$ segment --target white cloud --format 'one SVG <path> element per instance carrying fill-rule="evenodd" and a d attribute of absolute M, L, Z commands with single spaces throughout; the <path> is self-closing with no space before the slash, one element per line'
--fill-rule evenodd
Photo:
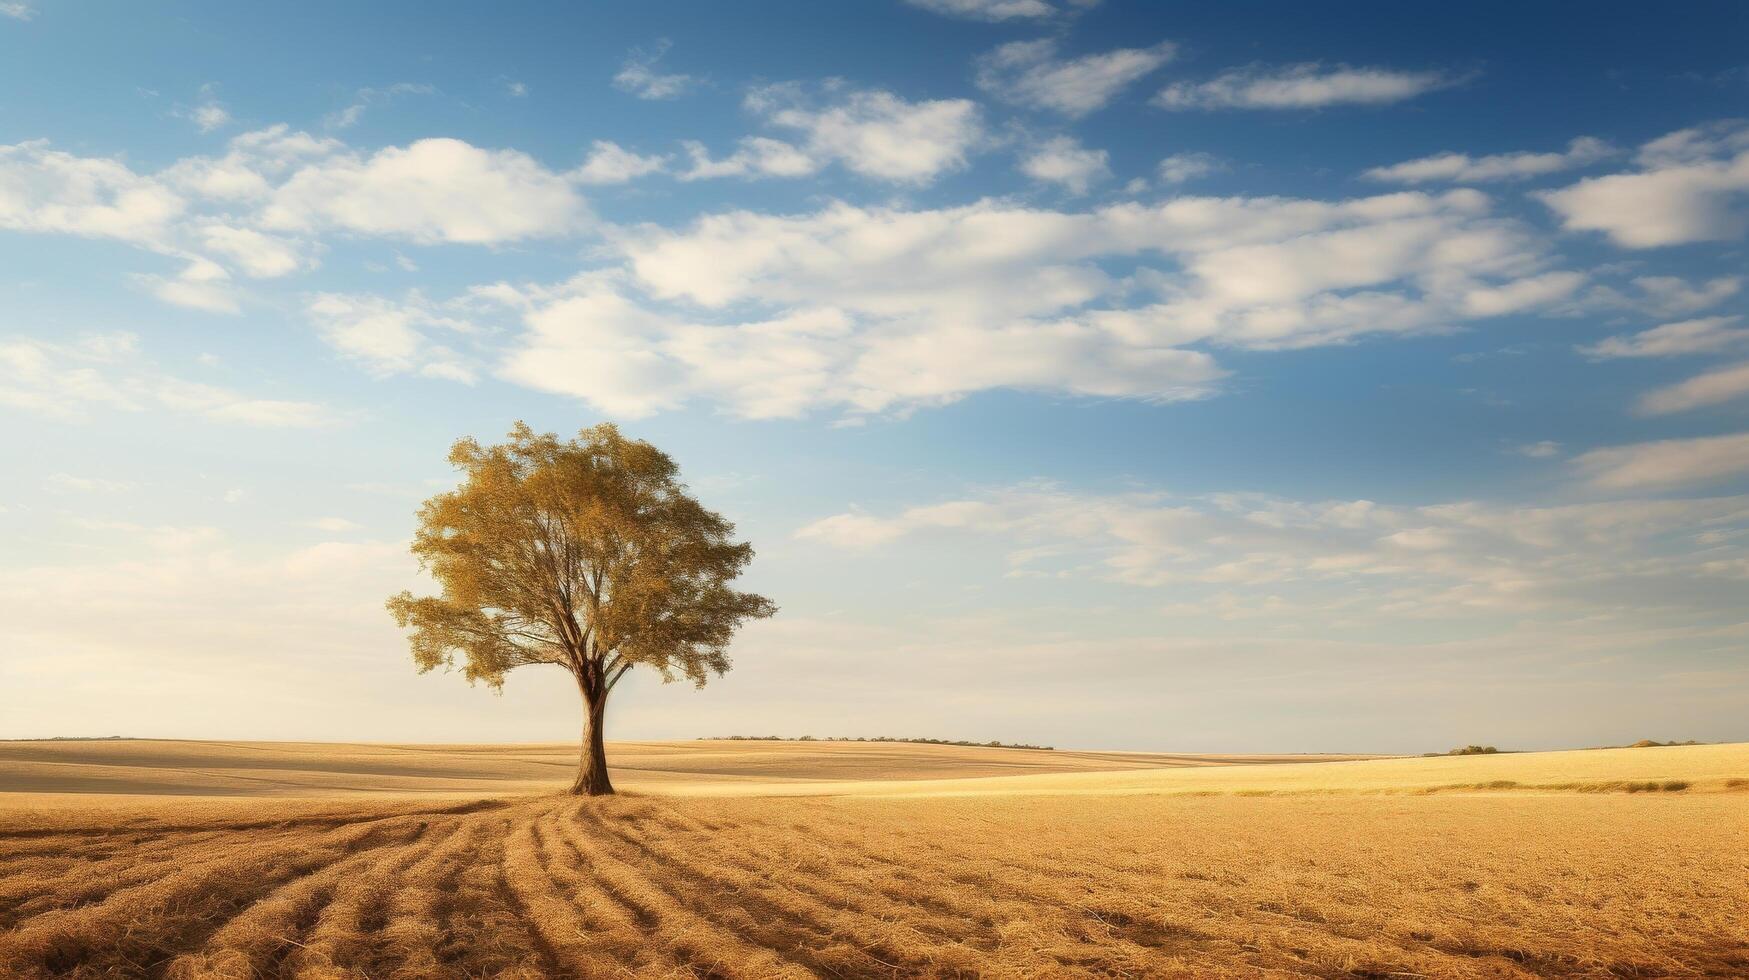
<path fill-rule="evenodd" d="M 1737 294 L 1741 290 L 1741 277 L 1729 276 L 1717 277 L 1697 284 L 1672 276 L 1644 276 L 1635 278 L 1631 281 L 1641 295 L 1625 304 L 1654 315 L 1671 316 L 1694 312 L 1712 307 Z"/>
<path fill-rule="evenodd" d="M 1039 18 L 1048 17 L 1056 13 L 1055 7 L 1041 0 L 906 0 L 910 5 L 939 14 L 971 20 L 1000 21 L 1018 18 Z"/>
<path fill-rule="evenodd" d="M 1519 152 L 1473 157 L 1461 153 L 1449 152 L 1367 170 L 1362 176 L 1375 181 L 1415 184 L 1439 181 L 1467 183 L 1522 180 L 1588 165 L 1613 155 L 1616 151 L 1604 141 L 1589 136 L 1571 140 L 1567 149 L 1561 152 Z"/>
<path fill-rule="evenodd" d="M 950 326 L 924 322 L 866 322 L 832 306 L 809 306 L 760 320 L 696 320 L 636 301 L 611 281 L 579 281 L 526 314 L 526 334 L 506 358 L 503 374 L 521 384 L 583 398 L 609 414 L 636 418 L 702 398 L 718 402 L 739 416 L 754 418 L 794 417 L 815 410 L 884 411 L 950 401 L 975 391 L 1008 386 L 1082 394 L 1175 400 L 1205 396 L 1223 374 L 1208 355 L 1186 350 L 1129 348 L 1096 329 L 1072 323 L 1005 327 Z"/>
<path fill-rule="evenodd" d="M 360 362 L 379 375 L 411 373 L 472 384 L 477 373 L 464 356 L 432 338 L 434 334 L 466 335 L 474 330 L 470 322 L 440 310 L 415 293 L 398 302 L 377 297 L 327 293 L 314 296 L 307 302 L 306 313 L 326 342 L 346 356 Z"/>
<path fill-rule="evenodd" d="M 669 158 L 665 155 L 643 156 L 627 150 L 612 141 L 596 140 L 586 161 L 569 175 L 572 179 L 585 184 L 618 184 L 663 171 Z"/>
<path fill-rule="evenodd" d="M 1534 244 L 1517 225 L 1488 217 L 1486 199 L 1471 190 L 1440 195 L 1400 194 L 1335 203 L 1264 198 L 1179 198 L 1153 206 L 1127 203 L 1082 213 L 1027 209 L 992 201 L 938 210 L 863 209 L 839 202 L 811 215 L 785 217 L 738 211 L 704 217 L 688 229 L 639 228 L 620 233 L 619 243 L 636 278 L 659 299 L 692 301 L 712 310 L 746 302 L 781 305 L 831 305 L 886 319 L 918 316 L 975 323 L 1061 315 L 1117 292 L 1119 287 L 1093 260 L 1105 256 L 1140 257 L 1150 266 L 1140 282 L 1161 296 L 1156 306 L 1114 308 L 1089 314 L 1140 343 L 1177 345 L 1211 338 L 1268 345 L 1319 335 L 1315 343 L 1360 332 L 1415 329 L 1460 313 L 1466 298 L 1480 288 L 1513 284 L 1539 263 Z M 1406 279 L 1417 281 L 1412 293 L 1379 289 Z"/>
<path fill-rule="evenodd" d="M 728 177 L 755 178 L 792 178 L 813 174 L 821 168 L 821 162 L 790 143 L 765 137 L 745 137 L 740 140 L 734 153 L 727 157 L 713 160 L 705 146 L 697 141 L 686 141 L 682 144 L 691 162 L 690 168 L 677 176 L 683 181 Z"/>
<path fill-rule="evenodd" d="M 609 414 L 644 415 L 704 399 L 748 418 L 792 416 L 824 410 L 901 413 L 998 387 L 1162 401 L 1207 397 L 1226 374 L 1200 344 L 1273 349 L 1343 342 L 1371 334 L 1449 330 L 1454 323 L 1557 303 L 1582 282 L 1578 274 L 1548 269 L 1535 241 L 1517 223 L 1490 217 L 1485 196 L 1466 190 L 1439 195 L 1404 193 L 1334 203 L 1280 199 L 1177 198 L 1154 206 L 1127 203 L 1079 213 L 1031 209 L 994 201 L 938 210 L 869 209 L 837 202 L 809 215 L 777 216 L 742 211 L 703 216 L 688 228 L 615 228 L 609 242 L 625 262 L 550 288 L 493 286 L 476 294 L 521 317 L 523 333 L 505 356 L 500 373 L 522 384 L 580 397 Z M 1121 281 L 1101 268 L 1108 257 L 1139 266 Z"/>
<path fill-rule="evenodd" d="M 1550 440 L 1544 440 L 1538 442 L 1523 444 L 1513 448 L 1516 454 L 1531 458 L 1549 458 L 1559 455 L 1561 450 L 1560 443 Z"/>
<path fill-rule="evenodd" d="M 646 100 L 664 100 L 677 98 L 697 82 L 694 78 L 685 74 L 661 74 L 656 71 L 656 65 L 671 47 L 671 42 L 665 38 L 658 40 L 651 50 L 634 49 L 629 53 L 620 71 L 614 76 L 613 83 L 615 88 Z"/>
<path fill-rule="evenodd" d="M 1210 154 L 1198 152 L 1191 152 L 1171 155 L 1162 159 L 1158 165 L 1157 172 L 1161 181 L 1168 184 L 1175 185 L 1210 175 L 1224 168 L 1223 162 Z"/>
<path fill-rule="evenodd" d="M 1021 171 L 1035 180 L 1057 183 L 1074 195 L 1086 195 L 1092 184 L 1110 177 L 1108 151 L 1087 149 L 1072 137 L 1060 136 L 1039 144 L 1021 160 Z"/>
<path fill-rule="evenodd" d="M 1669 323 L 1629 336 L 1610 337 L 1591 345 L 1578 347 L 1579 352 L 1594 359 L 1660 357 L 1715 353 L 1749 346 L 1749 329 L 1737 327 L 1740 316 L 1719 316 Z"/>
<path fill-rule="evenodd" d="M 1612 489 L 1668 488 L 1713 482 L 1749 471 L 1749 432 L 1717 436 L 1663 440 L 1596 449 L 1577 456 L 1574 462 L 1595 486 Z"/>
<path fill-rule="evenodd" d="M 331 229 L 417 241 L 486 244 L 562 234 L 576 230 L 588 216 L 585 204 L 567 179 L 516 150 L 485 150 L 454 138 L 421 139 L 404 148 L 388 147 L 366 158 L 353 154 L 337 154 L 303 166 L 273 192 L 260 217 L 264 228 L 300 232 Z"/>
<path fill-rule="evenodd" d="M 202 86 L 199 93 L 200 102 L 192 107 L 177 107 L 173 114 L 192 122 L 200 133 L 204 134 L 212 132 L 230 124 L 232 118 L 229 112 L 217 98 L 215 85 L 210 84 Z"/>
<path fill-rule="evenodd" d="M 338 517 L 322 517 L 305 522 L 305 527 L 336 533 L 361 529 L 361 525 L 347 519 Z"/>
<path fill-rule="evenodd" d="M 1666 415 L 1733 401 L 1749 396 L 1749 361 L 1712 370 L 1680 382 L 1651 391 L 1641 397 L 1636 407 L 1641 415 Z"/>
<path fill-rule="evenodd" d="M 1648 169 L 1652 169 L 1707 162 L 1749 149 L 1749 122 L 1739 119 L 1727 119 L 1672 132 L 1642 145 L 1637 155 L 1637 162 Z"/>
<path fill-rule="evenodd" d="M 186 117 L 194 124 L 200 133 L 208 133 L 228 125 L 231 121 L 230 114 L 223 105 L 215 101 L 207 101 L 187 111 Z"/>
<path fill-rule="evenodd" d="M 293 132 L 283 125 L 239 135 L 230 140 L 222 157 L 187 157 L 154 174 L 139 174 L 117 159 L 75 157 L 39 141 L 0 147 L 0 229 L 117 239 L 181 263 L 182 271 L 169 275 L 156 271 L 132 276 L 162 300 L 188 308 L 214 312 L 238 312 L 244 293 L 231 282 L 233 274 L 259 279 L 278 277 L 314 267 L 324 248 L 320 232 L 386 236 L 422 242 L 498 243 L 578 231 L 589 217 L 572 175 L 556 174 L 519 152 L 483 150 L 457 140 L 433 139 L 362 156 L 337 141 Z"/>
<path fill-rule="evenodd" d="M 162 184 L 137 174 L 120 161 L 103 158 L 82 158 L 49 148 L 47 141 L 32 141 L 14 145 L 0 145 L 0 228 L 22 232 L 53 233 L 116 239 L 151 247 L 164 247 L 172 237 L 174 224 L 188 206 L 184 198 Z"/>
<path fill-rule="evenodd" d="M 286 275 L 312 265 L 313 261 L 295 241 L 262 233 L 251 228 L 228 225 L 220 222 L 211 222 L 200 226 L 198 233 L 200 243 L 207 252 L 229 260 L 246 274 L 258 278 L 272 278 Z"/>
<path fill-rule="evenodd" d="M 3 0 L 0 4 L 0 15 L 22 21 L 28 21 L 34 16 L 35 10 L 31 5 L 20 0 Z"/>
<path fill-rule="evenodd" d="M 914 528 L 914 522 L 905 519 L 895 520 L 882 519 L 859 512 L 845 512 L 817 520 L 798 529 L 794 535 L 797 539 L 818 541 L 835 547 L 847 549 L 868 549 L 897 540 Z"/>
<path fill-rule="evenodd" d="M 308 402 L 253 398 L 227 389 L 186 381 L 158 370 L 140 357 L 137 338 L 125 332 L 89 336 L 73 342 L 54 342 L 22 337 L 0 339 L 0 405 L 64 420 L 76 420 L 97 409 L 140 411 L 156 408 L 263 427 L 314 427 L 332 424 L 336 419 L 325 407 Z"/>
<path fill-rule="evenodd" d="M 1477 286 L 1464 292 L 1461 299 L 1463 311 L 1471 316 L 1482 317 L 1501 316 L 1525 310 L 1549 306 L 1574 294 L 1585 281 L 1584 274 L 1568 271 L 1554 271 L 1525 277 L 1502 285 Z"/>
<path fill-rule="evenodd" d="M 1256 595 L 1262 612 L 1273 606 L 1290 614 L 1318 608 L 1321 629 L 1340 617 L 1472 617 L 1479 613 L 1514 614 L 1549 608 L 1606 610 L 1628 593 L 1643 603 L 1679 597 L 1724 557 L 1696 539 L 1699 532 L 1749 525 L 1749 496 L 1694 500 L 1633 500 L 1545 507 L 1489 505 L 1470 501 L 1399 507 L 1366 500 L 1298 501 L 1248 492 L 1178 497 L 1159 493 L 1090 494 L 1036 486 L 1021 486 L 903 510 L 887 518 L 852 509 L 805 525 L 794 534 L 799 539 L 852 550 L 896 549 L 903 538 L 924 539 L 962 554 L 979 539 L 998 544 L 1009 577 L 1090 578 L 1148 588 L 1171 588 L 1173 595 Z M 1728 548 L 1733 555 L 1746 550 L 1740 542 Z"/>
<path fill-rule="evenodd" d="M 173 277 L 143 275 L 135 277 L 160 300 L 181 307 L 214 313 L 227 314 L 239 313 L 241 308 L 227 273 L 215 263 L 197 259 L 189 264 L 181 273 Z"/>
<path fill-rule="evenodd" d="M 510 80 L 505 83 L 506 94 L 513 98 L 525 98 L 529 93 L 529 88 L 525 82 Z"/>
<path fill-rule="evenodd" d="M 1412 72 L 1373 67 L 1325 66 L 1315 62 L 1281 67 L 1252 66 L 1228 71 L 1204 83 L 1175 83 L 1158 92 L 1153 103 L 1165 109 L 1221 109 L 1226 108 L 1268 110 L 1307 109 L 1338 105 L 1382 105 L 1402 101 L 1458 83 L 1458 79 L 1439 71 Z"/>
<path fill-rule="evenodd" d="M 746 105 L 772 125 L 801 132 L 806 153 L 816 161 L 834 160 L 858 175 L 901 183 L 924 184 L 943 173 L 964 168 L 968 153 L 984 139 L 977 104 L 964 99 L 911 102 L 885 91 L 852 91 L 829 104 L 814 104 L 797 85 L 776 85 L 755 90 L 746 97 Z"/>
<path fill-rule="evenodd" d="M 1744 198 L 1749 195 L 1749 125 L 1726 123 L 1703 128 L 1678 131 L 1644 145 L 1638 155 L 1641 171 L 1589 178 L 1565 188 L 1537 195 L 1560 216 L 1567 230 L 1603 232 L 1618 246 L 1640 249 L 1703 241 L 1724 241 L 1740 238 L 1749 227 L 1749 216 L 1743 209 Z"/>
<path fill-rule="evenodd" d="M 217 158 L 201 156 L 182 159 L 156 176 L 161 183 L 191 198 L 200 198 L 222 205 L 253 205 L 267 198 L 274 186 L 302 167 L 346 150 L 344 143 L 331 138 L 319 138 L 279 124 L 238 135 L 228 142 L 225 155 Z"/>
<path fill-rule="evenodd" d="M 1050 39 L 1007 43 L 977 59 L 975 81 L 980 89 L 1006 101 L 1036 108 L 1049 109 L 1074 117 L 1083 116 L 1107 104 L 1126 87 L 1164 65 L 1174 56 L 1175 46 L 1164 42 L 1146 48 L 1122 49 L 1065 59 L 1057 58 L 1057 43 Z"/>

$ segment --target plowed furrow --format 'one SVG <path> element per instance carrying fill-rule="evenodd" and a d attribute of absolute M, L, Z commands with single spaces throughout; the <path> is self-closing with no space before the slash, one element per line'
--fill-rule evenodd
<path fill-rule="evenodd" d="M 338 879 L 307 937 L 285 957 L 292 973 L 359 966 L 379 939 L 377 934 L 387 920 L 384 911 L 390 893 L 398 887 L 405 871 L 458 829 L 452 820 L 437 825 L 420 818 L 412 824 L 410 838 L 396 846 L 376 849 L 367 856 L 373 859 L 360 865 L 353 873 Z"/>
<path fill-rule="evenodd" d="M 172 964 L 171 975 L 178 978 L 216 978 L 240 976 L 279 976 L 294 953 L 309 942 L 309 932 L 315 927 L 322 912 L 336 891 L 385 859 L 390 846 L 349 856 L 310 874 L 286 883 L 257 901 L 214 932 L 199 952 L 180 957 Z"/>
<path fill-rule="evenodd" d="M 158 972 L 177 954 L 194 947 L 255 898 L 290 880 L 316 871 L 359 850 L 395 843 L 393 834 L 376 825 L 342 829 L 301 845 L 288 842 L 265 848 L 234 850 L 220 859 L 203 860 L 153 881 L 114 891 L 98 904 L 43 913 L 0 938 L 0 968 L 19 972 L 76 973 L 86 961 L 95 958 L 117 962 L 132 976 Z"/>
<path fill-rule="evenodd" d="M 1034 874 L 1016 875 L 1014 865 L 992 863 L 979 880 L 953 870 L 966 868 L 968 861 L 949 851 L 939 860 L 910 860 L 885 853 L 878 839 L 860 841 L 848 836 L 832 840 L 830 854 L 885 866 L 896 883 L 882 889 L 889 896 L 927 893 L 930 908 L 979 921 L 1002 936 L 1005 946 L 1022 940 L 1036 948 L 1059 947 L 1064 943 L 1095 942 L 1104 949 L 1103 962 L 1123 970 L 1159 970 L 1174 951 L 1210 938 L 1198 929 L 1164 915 L 1146 897 L 1158 891 L 1161 877 L 1133 872 L 1118 876 L 1092 878 L 1055 872 L 1047 877 Z"/>
<path fill-rule="evenodd" d="M 585 803 L 561 813 L 563 820 L 579 829 L 568 838 L 576 848 L 583 863 L 592 876 L 614 891 L 616 896 L 643 911 L 654 920 L 653 934 L 700 975 L 731 977 L 810 977 L 809 970 L 772 950 L 747 942 L 742 937 L 697 913 L 635 862 L 616 852 L 610 842 L 620 839 L 603 828 L 596 803 Z"/>
<path fill-rule="evenodd" d="M 440 896 L 454 891 L 464 867 L 477 860 L 483 820 L 473 817 L 461 817 L 454 833 L 407 869 L 401 884 L 390 896 L 387 910 L 388 918 L 375 948 L 370 970 L 373 976 L 404 976 L 431 977 L 441 973 L 437 952 L 442 937 L 437 911 Z"/>
<path fill-rule="evenodd" d="M 221 864 L 285 842 L 285 834 L 222 837 L 211 843 L 150 853 L 135 860 L 125 856 L 93 862 L 75 862 L 53 876 L 45 874 L 36 880 L 22 876 L 0 884 L 0 929 L 50 912 L 98 904 L 116 892 L 162 879 L 168 873 L 189 868 L 193 865 Z"/>
<path fill-rule="evenodd" d="M 545 954 L 569 974 L 587 977 L 610 976 L 619 971 L 622 955 L 634 949 L 630 930 L 625 936 L 616 935 L 610 920 L 598 917 L 593 922 L 556 880 L 544 856 L 544 837 L 537 828 L 538 820 L 530 817 L 518 825 L 505 842 L 503 857 L 504 880 L 527 923 L 537 937 Z"/>
<path fill-rule="evenodd" d="M 966 908 L 943 902 L 933 895 L 936 879 L 920 880 L 908 888 L 892 883 L 887 864 L 869 861 L 863 852 L 845 845 L 826 846 L 813 835 L 796 835 L 786 828 L 750 826 L 728 839 L 710 842 L 723 862 L 756 876 L 783 868 L 782 878 L 791 888 L 814 896 L 830 906 L 860 912 L 878 920 L 903 919 L 914 943 L 917 933 L 934 936 L 944 947 L 976 942 L 990 924 L 974 906 Z"/>
<path fill-rule="evenodd" d="M 507 821 L 494 849 L 482 858 L 493 859 L 493 865 L 471 867 L 462 876 L 463 892 L 470 903 L 447 903 L 441 915 L 459 944 L 475 937 L 488 942 L 507 936 L 522 939 L 527 961 L 534 961 L 544 978 L 569 972 L 578 977 L 590 977 L 591 971 L 578 969 L 586 963 L 585 957 L 569 957 L 553 945 L 553 925 L 542 926 L 541 911 L 549 914 L 563 907 L 563 900 L 548 892 L 552 885 L 540 872 L 539 861 L 532 861 L 532 837 L 525 842 L 522 835 L 532 835 L 533 823 Z M 462 915 L 463 908 L 485 911 L 473 921 Z M 448 951 L 451 958 L 462 962 L 467 958 L 452 944 Z M 490 929 L 491 924 L 503 924 L 512 928 Z M 562 943 L 565 938 L 562 931 L 556 934 Z M 530 904 L 530 900 L 539 901 L 539 907 Z"/>
<path fill-rule="evenodd" d="M 706 841 L 659 835 L 633 836 L 637 832 L 609 828 L 627 846 L 637 849 L 642 866 L 659 869 L 677 897 L 709 912 L 711 919 L 770 949 L 779 950 L 817 972 L 840 976 L 889 976 L 904 972 L 907 961 L 913 969 L 937 962 L 934 956 L 895 951 L 915 944 L 915 934 L 895 936 L 895 930 L 878 928 L 865 919 L 796 889 L 794 878 L 778 865 L 725 860 Z"/>

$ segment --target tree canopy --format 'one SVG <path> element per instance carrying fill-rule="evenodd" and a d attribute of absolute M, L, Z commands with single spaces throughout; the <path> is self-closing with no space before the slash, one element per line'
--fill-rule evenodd
<path fill-rule="evenodd" d="M 726 647 L 744 621 L 773 615 L 777 608 L 763 596 L 730 588 L 754 556 L 751 545 L 733 540 L 734 524 L 700 504 L 680 481 L 674 460 L 649 443 L 625 438 L 611 423 L 584 429 L 573 441 L 535 432 L 519 421 L 504 444 L 485 446 L 468 437 L 455 442 L 448 459 L 462 474 L 461 486 L 424 502 L 411 549 L 441 588 L 441 595 L 417 597 L 407 591 L 388 599 L 387 608 L 409 635 L 413 656 L 421 672 L 454 666 L 459 656 L 467 680 L 501 687 L 508 671 L 535 663 L 561 666 L 575 679 L 586 707 L 583 757 L 575 792 L 611 792 L 600 742 L 607 694 L 630 670 L 642 664 L 668 681 L 684 678 L 699 686 L 730 668 Z"/>

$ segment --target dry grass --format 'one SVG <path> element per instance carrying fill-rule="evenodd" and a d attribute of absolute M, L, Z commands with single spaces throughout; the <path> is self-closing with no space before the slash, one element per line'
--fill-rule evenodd
<path fill-rule="evenodd" d="M 1521 790 L 1549 765 L 1526 756 L 938 780 L 936 796 L 870 781 L 860 796 L 641 795 L 594 801 L 548 796 L 495 800 L 95 800 L 90 806 L 0 810 L 0 976 L 341 977 L 608 976 L 1307 976 L 1312 977 L 1747 976 L 1749 959 L 1749 792 L 1749 746 L 1661 750 L 1661 772 L 1608 766 L 1572 774 L 1575 786 L 1615 781 L 1622 791 Z M 1322 774 L 1327 793 L 1273 785 L 1291 770 Z M 1131 780 L 1176 777 L 1198 785 L 1140 793 Z M 1427 785 L 1505 782 L 1510 788 L 1426 792 Z M 1421 762 L 1483 768 L 1403 776 Z M 1118 793 L 1061 787 L 1062 781 L 1115 783 Z M 1379 766 L 1398 774 L 1402 792 L 1384 792 Z M 1625 791 L 1655 781 L 1659 792 Z"/>

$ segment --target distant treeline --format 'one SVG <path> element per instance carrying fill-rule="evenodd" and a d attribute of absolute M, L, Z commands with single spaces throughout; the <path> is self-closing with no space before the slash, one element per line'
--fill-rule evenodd
<path fill-rule="evenodd" d="M 1468 745 L 1450 750 L 1445 755 L 1461 756 L 1466 755 L 1495 754 L 1501 751 L 1493 746 Z M 1428 753 L 1429 757 L 1440 753 Z"/>
<path fill-rule="evenodd" d="M 0 739 L 0 741 L 13 742 L 38 741 L 101 741 L 124 740 L 136 740 L 130 736 L 111 735 L 109 736 L 52 736 L 40 738 Z"/>
<path fill-rule="evenodd" d="M 701 737 L 697 740 L 779 741 L 875 742 L 880 743 L 907 743 L 972 747 L 990 747 L 1052 751 L 1055 747 L 1020 743 L 1005 743 L 998 741 L 979 742 L 963 740 L 950 740 L 930 738 L 883 737 L 818 737 L 807 735 L 792 738 L 778 735 L 757 736 L 733 735 L 714 738 Z"/>
<path fill-rule="evenodd" d="M 1456 756 L 1495 754 L 1503 752 L 1494 746 L 1469 745 L 1452 749 L 1444 753 L 1431 752 L 1423 754 L 1423 757 Z M 1672 741 L 1662 742 L 1645 738 L 1628 746 L 1605 746 L 1599 748 L 1614 748 L 1627 747 L 1634 748 L 1688 746 L 1708 744 L 1690 740 L 1684 742 Z"/>

